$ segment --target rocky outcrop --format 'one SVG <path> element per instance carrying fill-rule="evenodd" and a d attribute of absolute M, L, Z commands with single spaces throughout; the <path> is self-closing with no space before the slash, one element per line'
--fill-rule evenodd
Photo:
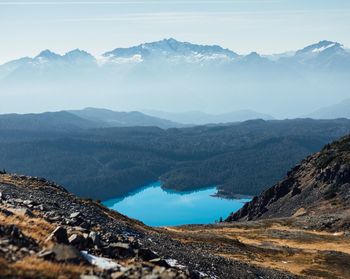
<path fill-rule="evenodd" d="M 350 227 L 350 218 L 347 217 L 350 210 L 350 136 L 325 146 L 321 151 L 307 158 L 291 170 L 283 180 L 272 187 L 263 192 L 260 196 L 254 197 L 252 201 L 244 205 L 242 209 L 228 217 L 226 221 L 242 221 L 283 217 L 308 216 L 317 228 L 331 228 L 333 229 Z M 332 224 L 326 222 L 327 217 L 333 219 Z"/>

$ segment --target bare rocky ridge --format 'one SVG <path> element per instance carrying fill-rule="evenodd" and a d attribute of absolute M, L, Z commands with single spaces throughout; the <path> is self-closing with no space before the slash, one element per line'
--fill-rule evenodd
<path fill-rule="evenodd" d="M 242 209 L 228 217 L 226 221 L 246 221 L 272 218 L 291 217 L 299 217 L 304 220 L 307 220 L 306 226 L 316 229 L 337 230 L 345 230 L 350 228 L 350 135 L 338 141 L 327 145 L 319 152 L 302 161 L 301 164 L 293 168 L 282 181 L 265 191 L 259 196 L 255 197 L 252 201 L 246 204 Z"/>
<path fill-rule="evenodd" d="M 297 277 L 287 272 L 248 264 L 244 262 L 219 255 L 215 249 L 205 243 L 189 244 L 182 240 L 174 239 L 167 230 L 150 228 L 137 221 L 110 210 L 91 200 L 81 199 L 69 193 L 63 188 L 44 179 L 0 173 L 0 269 L 2 278 L 56 278 L 60 276 L 67 278 L 233 278 L 293 278 Z M 238 251 L 243 248 L 234 240 L 231 248 Z"/>

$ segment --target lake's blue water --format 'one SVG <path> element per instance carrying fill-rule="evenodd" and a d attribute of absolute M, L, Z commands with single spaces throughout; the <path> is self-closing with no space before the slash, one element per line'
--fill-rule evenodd
<path fill-rule="evenodd" d="M 181 193 L 172 191 L 162 190 L 160 181 L 146 186 L 139 191 L 131 194 L 123 198 L 111 199 L 103 202 L 104 205 L 123 214 L 141 221 L 150 226 L 167 226 L 189 224 L 206 224 L 213 223 L 221 217 L 226 218 L 230 213 L 239 209 L 251 199 L 241 199 L 229 200 L 211 196 L 216 193 L 216 188 L 214 187 L 198 191 Z"/>

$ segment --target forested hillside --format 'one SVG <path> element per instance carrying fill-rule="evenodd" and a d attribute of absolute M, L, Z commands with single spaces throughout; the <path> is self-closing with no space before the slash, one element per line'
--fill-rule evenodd
<path fill-rule="evenodd" d="M 254 120 L 232 125 L 202 126 L 188 128 L 163 130 L 159 128 L 148 127 L 90 129 L 82 129 L 74 131 L 40 131 L 16 130 L 0 129 L 0 167 L 12 172 L 44 177 L 57 181 L 75 193 L 82 196 L 103 199 L 125 194 L 147 183 L 161 179 L 165 188 L 181 190 L 189 190 L 217 184 L 222 194 L 244 194 L 255 195 L 278 181 L 293 166 L 306 156 L 318 150 L 326 143 L 350 132 L 350 120 L 322 120 L 299 119 L 295 120 L 273 121 Z"/>

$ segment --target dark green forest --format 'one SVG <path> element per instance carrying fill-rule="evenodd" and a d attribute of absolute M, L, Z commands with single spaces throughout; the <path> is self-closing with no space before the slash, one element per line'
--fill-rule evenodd
<path fill-rule="evenodd" d="M 217 185 L 222 192 L 231 195 L 237 194 L 256 195 L 279 180 L 296 164 L 308 155 L 321 149 L 323 145 L 350 132 L 350 119 L 327 120 L 297 119 L 293 120 L 270 121 L 254 120 L 227 125 L 201 126 L 189 128 L 174 128 L 166 130 L 154 127 L 102 128 L 91 129 L 84 123 L 84 128 L 68 129 L 32 129 L 5 125 L 0 127 L 0 169 L 15 173 L 44 177 L 55 181 L 80 196 L 98 199 L 105 199 L 123 195 L 153 181 L 162 180 L 164 188 L 182 191 Z"/>

